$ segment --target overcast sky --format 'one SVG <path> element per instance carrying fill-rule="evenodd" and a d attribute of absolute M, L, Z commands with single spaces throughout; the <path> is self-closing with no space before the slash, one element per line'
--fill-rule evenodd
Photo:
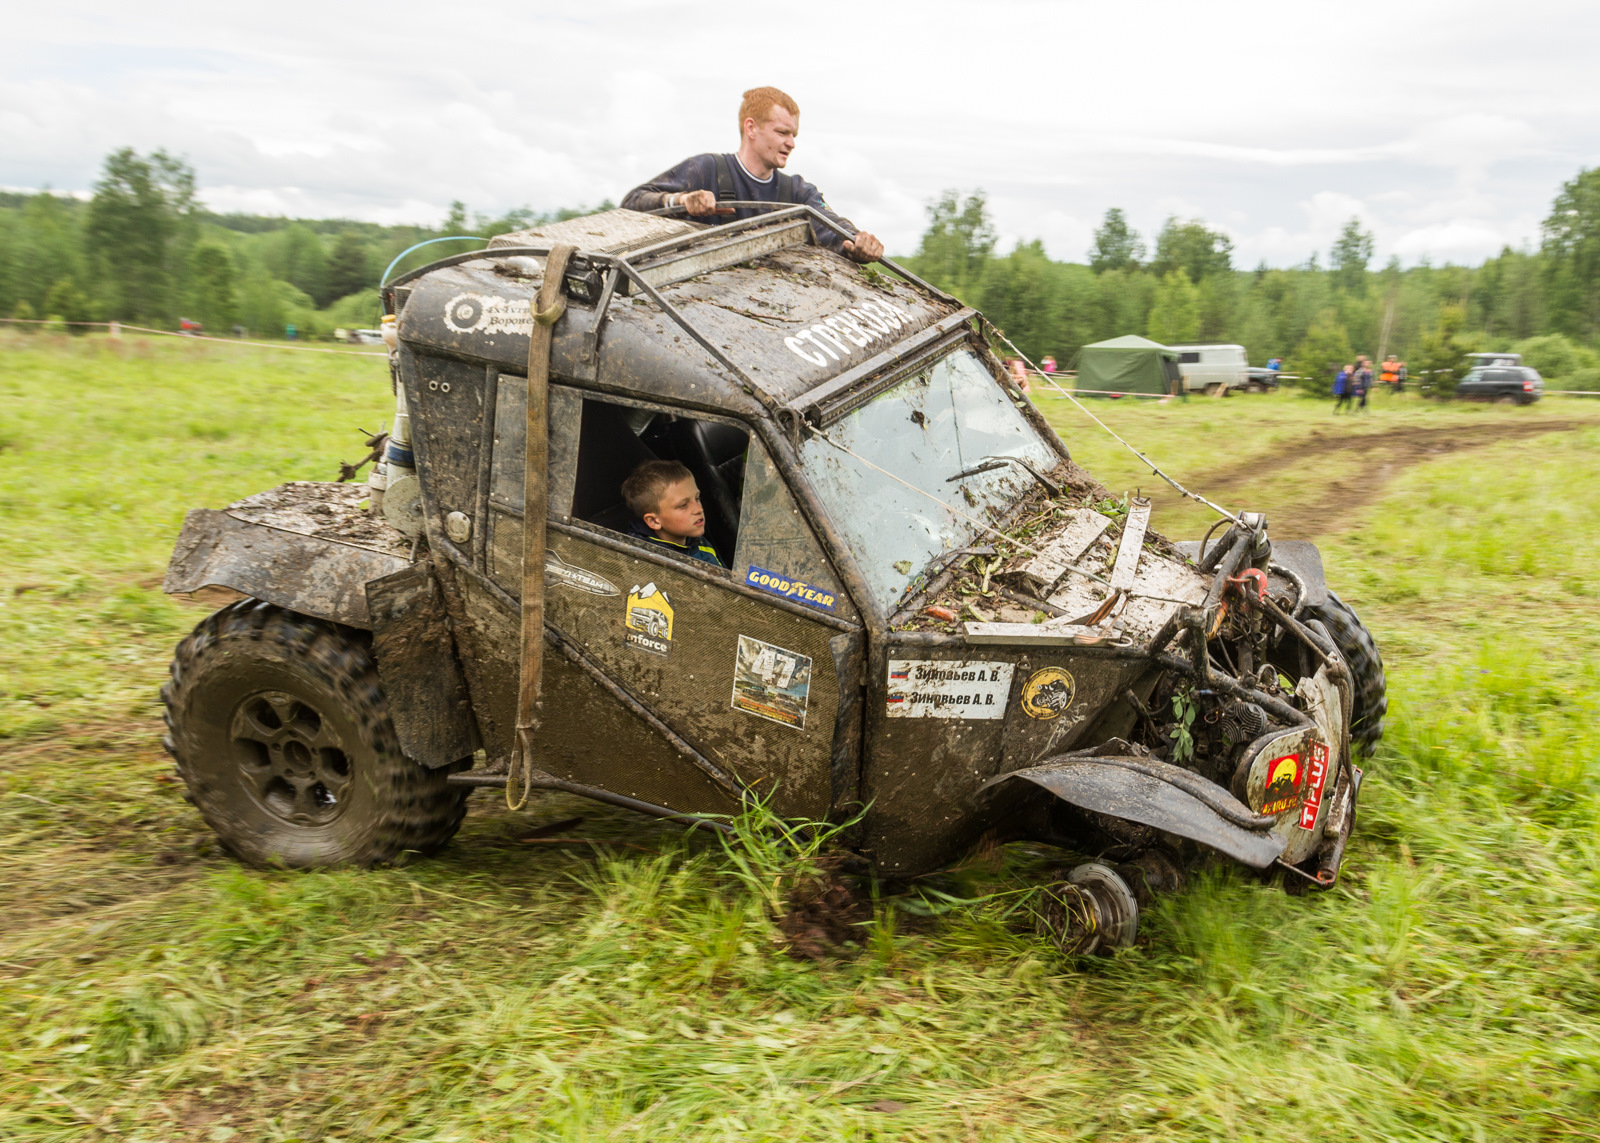
<path fill-rule="evenodd" d="M 1378 259 L 1478 261 L 1505 246 L 1531 244 L 1561 182 L 1600 160 L 1599 4 L 1561 0 L 1301 3 L 806 3 L 391 3 L 386 4 L 65 2 L 9 8 L 0 42 L 0 186 L 88 189 L 111 148 L 169 149 L 193 163 L 207 204 L 215 209 L 437 224 L 454 198 L 486 213 L 598 203 L 697 151 L 735 149 L 739 93 L 765 82 L 787 89 L 802 106 L 800 142 L 788 168 L 822 186 L 832 205 L 903 253 L 915 249 L 927 202 L 943 188 L 985 189 L 1004 243 L 1041 237 L 1054 257 L 1080 261 L 1106 208 L 1119 205 L 1149 239 L 1169 214 L 1202 218 L 1233 236 L 1238 266 L 1297 264 L 1327 247 L 1352 214 L 1376 232 Z"/>

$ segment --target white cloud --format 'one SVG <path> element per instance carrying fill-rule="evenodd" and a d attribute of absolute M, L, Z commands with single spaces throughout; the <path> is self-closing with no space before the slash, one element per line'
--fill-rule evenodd
<path fill-rule="evenodd" d="M 1600 159 L 1600 88 L 1589 77 L 1600 10 L 1569 0 L 1397 5 L 1370 0 L 1294 6 L 1250 0 L 1198 7 L 1169 0 L 1123 5 L 993 0 L 981 10 L 943 0 L 862 5 L 823 0 L 805 10 L 639 0 L 554 9 L 492 0 L 457 9 L 397 0 L 381 9 L 282 0 L 267 10 L 163 0 L 130 8 L 103 0 L 72 0 L 10 12 L 0 52 L 0 184 L 86 189 L 111 148 L 164 146 L 191 159 L 208 202 L 220 208 L 435 223 L 456 198 L 483 212 L 598 203 L 695 151 L 733 146 L 737 93 L 759 82 L 777 83 L 800 99 L 804 129 L 793 167 L 824 188 L 834 206 L 902 251 L 915 248 L 926 202 L 945 188 L 986 188 L 1003 235 L 1045 241 L 1053 256 L 1079 259 L 1106 208 L 1120 205 L 1149 240 L 1168 214 L 1206 219 L 1233 235 L 1241 265 L 1297 263 L 1326 247 L 1352 214 L 1377 233 L 1379 257 L 1473 258 L 1531 240 L 1560 182 Z"/>

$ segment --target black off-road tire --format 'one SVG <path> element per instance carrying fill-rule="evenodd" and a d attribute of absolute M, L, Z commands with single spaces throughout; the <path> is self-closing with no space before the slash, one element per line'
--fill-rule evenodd
<path fill-rule="evenodd" d="M 429 854 L 445 846 L 462 822 L 468 790 L 447 784 L 447 774 L 471 762 L 431 770 L 404 756 L 391 722 L 366 633 L 246 599 L 212 614 L 178 645 L 162 697 L 167 728 L 165 743 L 197 809 L 231 853 L 249 864 L 300 868 L 390 861 L 407 851 Z"/>
<path fill-rule="evenodd" d="M 1351 671 L 1354 693 L 1351 717 L 1352 740 L 1359 754 L 1370 756 L 1381 738 L 1387 706 L 1386 681 L 1380 654 L 1372 636 L 1352 610 L 1331 589 L 1327 591 L 1327 603 L 1320 607 L 1306 607 L 1302 617 L 1318 620 L 1324 624 Z"/>

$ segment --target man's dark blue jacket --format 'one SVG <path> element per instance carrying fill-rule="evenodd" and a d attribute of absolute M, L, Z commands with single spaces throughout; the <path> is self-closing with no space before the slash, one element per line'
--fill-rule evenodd
<path fill-rule="evenodd" d="M 702 189 L 717 193 L 716 154 L 706 153 L 689 158 L 629 192 L 620 205 L 627 210 L 649 211 L 663 207 L 667 196 Z M 746 170 L 735 154 L 726 154 L 735 201 L 780 202 L 780 179 L 790 179 L 791 192 L 788 201 L 811 206 L 837 218 L 853 232 L 857 229 L 849 220 L 833 214 L 817 187 L 798 176 L 776 171 L 765 181 L 757 179 Z M 844 241 L 843 236 L 826 227 L 814 226 L 818 244 L 837 249 Z M 764 212 L 743 208 L 730 215 L 692 217 L 696 221 L 714 222 L 740 219 Z"/>

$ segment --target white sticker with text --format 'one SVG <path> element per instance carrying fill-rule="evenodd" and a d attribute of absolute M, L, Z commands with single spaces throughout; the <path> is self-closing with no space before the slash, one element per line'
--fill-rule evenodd
<path fill-rule="evenodd" d="M 786 339 L 784 344 L 794 353 L 812 365 L 824 366 L 847 359 L 855 349 L 862 348 L 887 338 L 913 323 L 913 315 L 890 302 L 879 299 L 868 299 L 855 306 L 842 310 Z"/>
<path fill-rule="evenodd" d="M 952 660 L 890 660 L 888 668 L 887 713 L 889 717 L 927 717 L 973 719 L 1000 719 L 1004 716 L 1008 700 L 1014 664 L 1009 662 Z"/>

